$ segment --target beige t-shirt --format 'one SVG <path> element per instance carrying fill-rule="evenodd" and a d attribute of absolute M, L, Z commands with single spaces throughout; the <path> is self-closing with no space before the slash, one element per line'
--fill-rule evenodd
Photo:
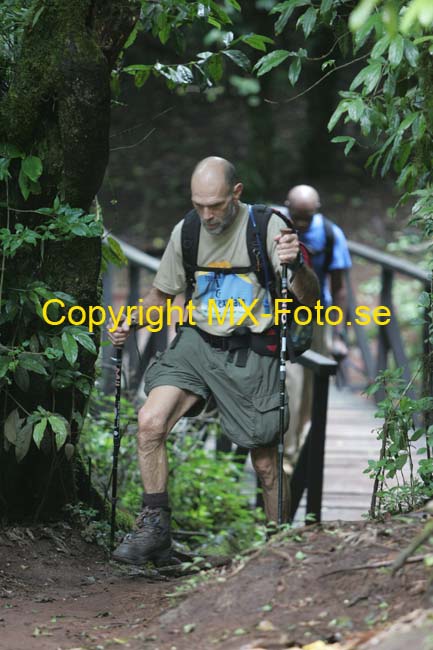
<path fill-rule="evenodd" d="M 244 274 L 228 274 L 218 273 L 218 268 L 243 267 L 250 267 L 251 263 L 246 244 L 246 231 L 249 218 L 247 205 L 240 202 L 240 209 L 234 222 L 219 235 L 211 234 L 201 227 L 197 261 L 197 266 L 210 267 L 216 271 L 195 271 L 195 284 L 192 301 L 194 307 L 191 311 L 192 318 L 198 327 L 210 333 L 220 335 L 228 335 L 237 327 L 247 326 L 252 332 L 262 332 L 273 324 L 273 308 L 271 296 L 259 283 L 254 271 Z M 154 281 L 154 287 L 168 294 L 176 295 L 186 291 L 186 280 L 182 258 L 181 235 L 183 220 L 174 227 Z M 274 237 L 287 225 L 278 215 L 272 215 L 269 221 L 267 236 L 267 252 L 276 276 L 279 277 L 280 267 Z M 253 319 L 245 307 L 250 308 Z"/>

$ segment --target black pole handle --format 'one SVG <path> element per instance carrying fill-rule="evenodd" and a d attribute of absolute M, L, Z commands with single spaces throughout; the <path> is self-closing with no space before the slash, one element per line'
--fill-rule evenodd
<path fill-rule="evenodd" d="M 120 445 L 120 408 L 121 386 L 122 365 L 123 355 L 123 347 L 120 346 L 116 348 L 116 355 L 113 359 L 115 362 L 115 412 L 113 434 L 112 478 L 111 513 L 110 547 L 112 552 L 114 550 L 115 540 L 116 513 L 117 497 L 118 460 Z"/>
<path fill-rule="evenodd" d="M 288 322 L 286 313 L 282 313 L 281 317 L 280 332 L 280 363 L 279 368 L 280 390 L 279 415 L 279 431 L 278 454 L 278 506 L 277 519 L 278 526 L 283 525 L 283 509 L 284 477 L 283 461 L 284 457 L 285 412 L 286 391 L 285 393 L 286 371 L 287 347 L 287 332 Z M 287 278 L 288 264 L 282 264 L 281 277 L 281 297 L 283 301 L 288 298 L 288 283 Z M 282 302 L 283 312 L 287 309 L 287 303 Z"/>

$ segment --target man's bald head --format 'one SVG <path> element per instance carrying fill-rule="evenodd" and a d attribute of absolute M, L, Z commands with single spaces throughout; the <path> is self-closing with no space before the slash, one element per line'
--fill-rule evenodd
<path fill-rule="evenodd" d="M 239 200 L 243 187 L 241 183 L 236 181 L 236 172 L 234 166 L 226 159 L 215 156 L 211 156 L 204 159 L 198 163 L 193 172 L 191 179 L 191 196 L 192 202 L 201 219 L 203 226 L 213 234 L 220 234 L 233 222 L 238 212 Z"/>
<path fill-rule="evenodd" d="M 296 210 L 307 210 L 315 212 L 320 206 L 320 198 L 318 192 L 312 186 L 306 185 L 299 185 L 294 187 L 288 192 L 287 199 L 287 203 L 290 208 Z"/>
<path fill-rule="evenodd" d="M 312 186 L 306 185 L 299 185 L 292 188 L 288 193 L 287 198 L 285 203 L 288 207 L 291 216 L 294 220 L 296 226 L 300 231 L 305 230 L 309 227 L 312 218 L 320 206 L 320 198 L 318 192 Z"/>
<path fill-rule="evenodd" d="M 215 156 L 210 156 L 200 161 L 196 166 L 193 172 L 191 180 L 191 184 L 203 183 L 208 185 L 223 182 L 225 183 L 228 190 L 231 190 L 235 184 L 236 180 L 236 171 L 234 165 L 226 159 Z"/>

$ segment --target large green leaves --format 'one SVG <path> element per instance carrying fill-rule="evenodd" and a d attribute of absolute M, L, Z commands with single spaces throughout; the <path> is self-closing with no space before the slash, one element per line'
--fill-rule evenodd
<path fill-rule="evenodd" d="M 33 433 L 33 439 L 35 443 L 38 447 L 40 447 L 48 422 L 48 418 L 44 417 L 34 426 Z"/>
<path fill-rule="evenodd" d="M 223 50 L 222 53 L 223 54 L 234 62 L 238 66 L 243 69 L 247 71 L 250 69 L 250 62 L 248 58 L 242 51 L 238 50 Z"/>
<path fill-rule="evenodd" d="M 77 360 L 78 352 L 78 347 L 77 343 L 75 339 L 71 333 L 67 331 L 63 331 L 61 338 L 64 352 L 65 356 L 68 361 L 70 365 L 74 365 L 75 361 Z"/>
<path fill-rule="evenodd" d="M 55 435 L 57 449 L 61 448 L 65 442 L 68 435 L 68 423 L 63 417 L 55 415 L 50 415 L 48 418 L 48 422 L 51 428 Z"/>
<path fill-rule="evenodd" d="M 279 3 L 274 7 L 273 7 L 270 13 L 272 14 L 279 13 L 280 15 L 275 25 L 275 33 L 278 34 L 282 33 L 294 11 L 296 8 L 308 5 L 311 5 L 310 0 L 287 0 L 284 2 Z"/>
<path fill-rule="evenodd" d="M 266 55 L 259 60 L 254 67 L 258 77 L 268 73 L 272 69 L 278 66 L 290 56 L 290 52 L 286 50 L 274 50 L 274 51 Z"/>

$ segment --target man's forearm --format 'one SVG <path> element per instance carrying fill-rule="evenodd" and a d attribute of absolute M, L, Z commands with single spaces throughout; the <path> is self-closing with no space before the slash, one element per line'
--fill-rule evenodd
<path fill-rule="evenodd" d="M 143 299 L 140 306 L 142 309 L 142 313 L 146 314 L 148 309 L 155 307 L 162 307 L 165 309 L 167 306 L 167 302 L 169 299 L 173 299 L 174 296 L 161 291 L 153 286 Z M 137 314 L 135 314 L 135 319 L 133 313 L 132 317 L 132 321 L 137 323 L 140 328 L 146 326 L 147 322 L 140 322 Z"/>
<path fill-rule="evenodd" d="M 295 272 L 295 276 L 291 285 L 291 289 L 294 294 L 300 303 L 313 309 L 319 297 L 319 283 L 316 275 L 310 267 L 305 265 Z"/>

